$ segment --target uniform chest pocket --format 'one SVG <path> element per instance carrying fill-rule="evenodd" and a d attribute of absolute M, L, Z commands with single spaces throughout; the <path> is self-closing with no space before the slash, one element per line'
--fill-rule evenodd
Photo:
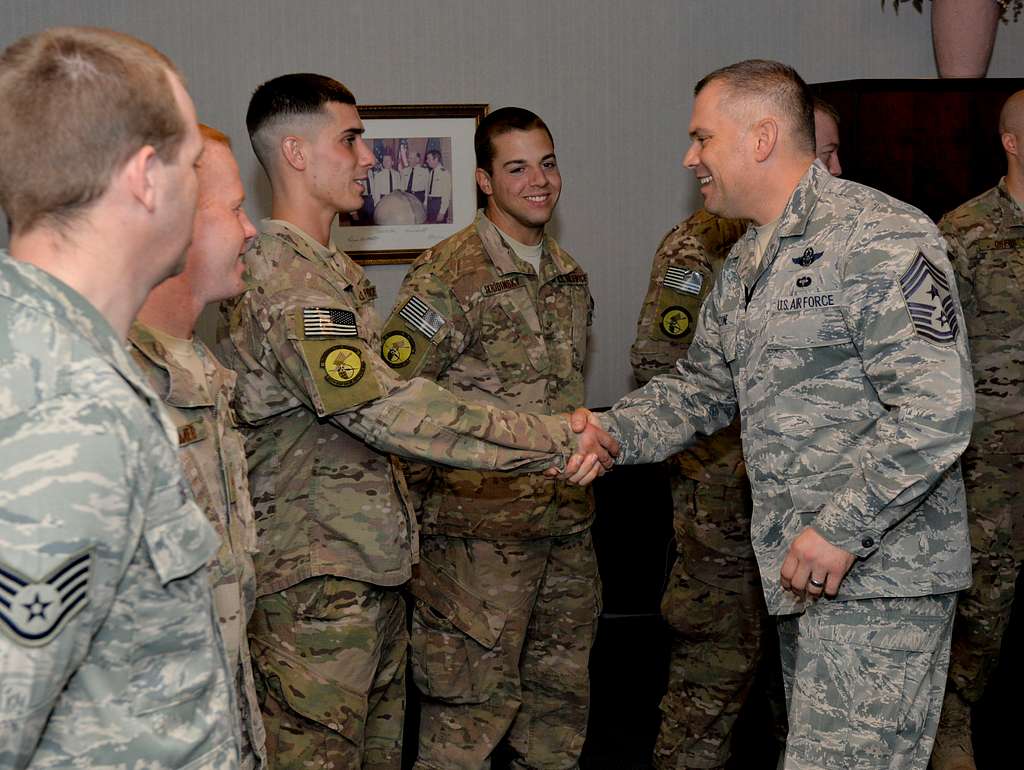
<path fill-rule="evenodd" d="M 851 337 L 840 309 L 834 304 L 834 294 L 778 298 L 775 302 L 775 308 L 767 323 L 768 350 L 802 349 L 849 345 Z"/>
<path fill-rule="evenodd" d="M 133 606 L 131 649 L 132 712 L 138 715 L 164 710 L 200 697 L 217 679 L 219 661 L 209 575 L 205 567 L 217 551 L 218 537 L 181 484 L 172 484 L 155 491 L 149 503 L 144 536 L 151 566 L 144 570 L 145 580 L 135 580 L 130 572 L 126 579 L 133 579 L 137 600 Z"/>
<path fill-rule="evenodd" d="M 545 341 L 536 312 L 524 289 L 500 295 L 485 316 L 481 330 L 481 342 L 486 350 L 488 362 L 499 371 L 511 376 L 522 376 L 531 371 L 539 373 L 548 371 L 550 363 Z M 518 297 L 511 296 L 520 293 L 524 296 Z"/>
<path fill-rule="evenodd" d="M 1020 310 L 1019 300 L 1020 292 L 1018 287 L 1024 284 L 1024 250 L 1010 249 L 995 249 L 986 251 L 975 272 L 975 292 L 979 311 L 987 314 L 991 313 L 1010 314 L 1008 321 L 1015 321 Z"/>

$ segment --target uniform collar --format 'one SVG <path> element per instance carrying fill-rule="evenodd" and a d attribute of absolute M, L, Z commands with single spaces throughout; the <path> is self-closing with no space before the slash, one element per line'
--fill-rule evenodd
<path fill-rule="evenodd" d="M 314 263 L 325 267 L 342 277 L 348 286 L 355 286 L 363 279 L 362 270 L 348 256 L 334 245 L 333 241 L 326 247 L 300 228 L 289 222 L 267 218 L 261 221 L 260 231 L 265 234 L 275 236 L 287 241 L 299 255 Z"/>
<path fill-rule="evenodd" d="M 1024 216 L 1022 216 L 1022 207 L 1013 199 L 1008 190 L 1005 176 L 1000 179 L 997 188 L 1000 214 L 1001 216 L 1001 225 L 1005 227 L 1024 227 Z"/>
<path fill-rule="evenodd" d="M 505 241 L 497 227 L 487 218 L 482 210 L 478 210 L 475 222 L 476 231 L 482 242 L 487 255 L 501 275 L 513 273 L 527 274 L 532 271 L 530 265 L 517 257 L 512 249 Z M 542 242 L 543 246 L 540 264 L 540 282 L 546 283 L 559 275 L 567 275 L 578 270 L 579 266 L 569 255 L 562 250 L 553 237 L 545 232 Z"/>
<path fill-rule="evenodd" d="M 0 294 L 6 288 L 12 300 L 35 311 L 52 318 L 74 336 L 84 341 L 124 379 L 143 400 L 164 429 L 168 439 L 177 442 L 176 430 L 164 413 L 158 397 L 132 361 L 123 342 L 105 317 L 83 296 L 71 287 L 38 267 L 12 258 L 6 250 L 0 249 Z"/>
<path fill-rule="evenodd" d="M 163 371 L 166 379 L 166 392 L 163 396 L 167 404 L 180 408 L 211 407 L 215 405 L 206 382 L 196 382 L 189 369 L 174 359 L 171 353 L 156 337 L 150 327 L 135 321 L 129 331 L 128 340 L 143 356 Z M 200 356 L 196 354 L 203 366 L 205 372 L 205 364 Z"/>

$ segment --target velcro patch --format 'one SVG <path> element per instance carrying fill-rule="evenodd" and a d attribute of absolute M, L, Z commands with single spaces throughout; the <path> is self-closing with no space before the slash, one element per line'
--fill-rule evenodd
<path fill-rule="evenodd" d="M 700 272 L 676 266 L 669 266 L 666 271 L 665 276 L 663 281 L 663 285 L 680 293 L 695 295 L 699 295 L 703 284 L 703 277 Z"/>
<path fill-rule="evenodd" d="M 378 296 L 377 288 L 372 285 L 358 289 L 357 293 L 360 302 L 365 303 L 375 301 Z"/>
<path fill-rule="evenodd" d="M 482 287 L 482 293 L 486 296 L 491 296 L 518 288 L 520 283 L 518 278 L 507 278 L 487 284 Z"/>
<path fill-rule="evenodd" d="M 588 278 L 587 274 L 581 271 L 575 271 L 571 273 L 556 276 L 555 280 L 556 284 L 563 285 L 588 285 Z"/>
<path fill-rule="evenodd" d="M 678 339 L 686 336 L 693 324 L 693 319 L 690 313 L 687 309 L 680 306 L 670 306 L 661 314 L 660 323 L 661 329 L 665 335 L 673 339 Z"/>
<path fill-rule="evenodd" d="M 302 310 L 302 324 L 304 338 L 352 337 L 357 336 L 356 318 L 354 312 L 347 310 L 335 308 L 308 307 Z"/>
<path fill-rule="evenodd" d="M 179 448 L 184 447 L 202 440 L 207 437 L 207 430 L 202 420 L 198 420 L 187 424 L 179 426 L 177 430 L 178 436 Z"/>
<path fill-rule="evenodd" d="M 922 252 L 918 253 L 914 261 L 900 279 L 901 287 L 912 321 L 919 336 L 936 343 L 949 343 L 956 340 L 958 332 L 958 321 L 955 304 L 946 276 Z"/>
<path fill-rule="evenodd" d="M 432 339 L 447 322 L 445 318 L 434 310 L 415 294 L 405 304 L 399 312 L 400 317 L 411 327 L 421 333 L 428 339 Z"/>
<path fill-rule="evenodd" d="M 92 573 L 93 559 L 91 549 L 71 556 L 40 581 L 35 581 L 0 561 L 0 630 L 20 645 L 34 647 L 45 645 L 52 640 L 67 623 L 88 604 L 87 592 Z"/>
<path fill-rule="evenodd" d="M 386 334 L 383 338 L 381 356 L 388 365 L 395 369 L 405 367 L 416 352 L 416 345 L 412 336 L 404 332 L 396 330 Z"/>

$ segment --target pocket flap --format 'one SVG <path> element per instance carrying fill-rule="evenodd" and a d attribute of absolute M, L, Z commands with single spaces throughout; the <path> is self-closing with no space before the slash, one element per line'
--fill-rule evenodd
<path fill-rule="evenodd" d="M 415 567 L 409 589 L 413 596 L 423 602 L 435 612 L 478 643 L 489 649 L 495 646 L 507 621 L 508 611 L 476 595 L 441 567 L 424 560 Z"/>
<path fill-rule="evenodd" d="M 180 484 L 171 484 L 155 491 L 147 507 L 146 522 L 144 536 L 150 557 L 163 585 L 192 573 L 204 566 L 214 557 L 219 548 L 220 538 L 192 498 Z"/>

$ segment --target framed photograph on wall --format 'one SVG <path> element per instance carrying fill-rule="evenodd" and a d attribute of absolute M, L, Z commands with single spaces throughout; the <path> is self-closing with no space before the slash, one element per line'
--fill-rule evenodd
<path fill-rule="evenodd" d="M 394 264 L 411 262 L 422 251 L 470 224 L 476 212 L 475 158 L 473 139 L 476 127 L 487 111 L 487 104 L 448 105 L 359 105 L 358 109 L 366 129 L 364 139 L 376 158 L 363 185 L 363 207 L 354 214 L 341 216 L 333 231 L 334 243 L 361 264 Z"/>

